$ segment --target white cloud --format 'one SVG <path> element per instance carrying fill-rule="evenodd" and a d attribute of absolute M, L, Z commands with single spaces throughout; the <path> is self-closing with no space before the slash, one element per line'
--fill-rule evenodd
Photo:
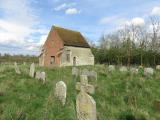
<path fill-rule="evenodd" d="M 137 17 L 135 18 L 134 18 L 129 22 L 132 24 L 137 26 L 141 25 L 140 26 L 145 24 L 145 22 L 143 18 Z"/>
<path fill-rule="evenodd" d="M 66 4 L 68 3 L 64 3 L 60 5 L 53 9 L 56 11 L 59 11 L 64 10 L 68 8 L 72 7 L 76 5 L 76 3 L 70 3 Z"/>
<path fill-rule="evenodd" d="M 68 8 L 67 10 L 66 8 L 65 14 L 70 15 L 77 14 L 81 12 L 75 8 Z"/>
<path fill-rule="evenodd" d="M 4 17 L 0 19 L 0 43 L 3 44 L 8 44 L 6 43 L 15 44 L 16 43 L 20 44 L 24 43 L 26 39 L 33 31 L 33 25 L 35 25 L 37 21 L 35 19 L 32 9 L 27 1 L 28 0 L 13 0 L 15 1 L 7 0 L 1 0 L 0 8 L 4 14 Z"/>
<path fill-rule="evenodd" d="M 66 5 L 68 4 L 64 3 L 60 5 L 55 8 L 55 11 L 59 11 L 64 9 L 68 6 Z"/>
<path fill-rule="evenodd" d="M 47 38 L 47 35 L 42 35 L 40 38 L 40 40 L 38 44 L 39 45 L 43 45 L 45 42 Z"/>
<path fill-rule="evenodd" d="M 157 6 L 153 8 L 151 14 L 151 15 L 160 16 L 160 5 L 159 7 Z"/>

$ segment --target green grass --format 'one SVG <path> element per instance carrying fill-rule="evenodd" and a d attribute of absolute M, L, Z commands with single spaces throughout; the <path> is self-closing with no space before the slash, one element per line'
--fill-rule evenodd
<path fill-rule="evenodd" d="M 74 82 L 71 73 L 71 67 L 50 69 L 36 67 L 36 71 L 38 70 L 45 71 L 47 76 L 47 83 L 44 85 L 36 79 L 29 77 L 29 66 L 20 66 L 22 73 L 21 75 L 16 74 L 14 70 L 13 66 L 0 66 L 0 95 L 0 114 L 0 120 L 76 120 L 76 111 L 75 107 L 76 97 L 77 92 L 75 88 Z M 140 74 L 138 75 L 133 75 L 130 73 L 121 73 L 118 71 L 111 73 L 107 72 L 104 65 L 96 65 L 95 67 L 91 66 L 79 67 L 79 69 L 88 68 L 88 69 L 97 71 L 98 75 L 98 81 L 95 95 L 92 95 L 96 102 L 97 108 L 97 114 L 98 120 L 134 120 L 130 118 L 134 117 L 138 120 L 160 120 L 160 112 L 155 110 L 153 104 L 154 100 L 160 100 L 160 72 L 157 71 L 154 75 L 150 77 L 146 77 Z M 60 102 L 54 97 L 54 90 L 56 82 L 61 81 L 59 80 L 63 80 L 67 85 L 67 98 L 66 105 L 62 106 Z"/>

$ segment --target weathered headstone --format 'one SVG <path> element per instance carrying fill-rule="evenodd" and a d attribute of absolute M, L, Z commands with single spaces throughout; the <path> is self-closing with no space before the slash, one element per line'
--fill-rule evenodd
<path fill-rule="evenodd" d="M 90 73 L 88 69 L 83 69 L 81 74 L 83 75 L 87 75 L 87 77 Z"/>
<path fill-rule="evenodd" d="M 93 71 L 90 71 L 88 78 L 90 83 L 91 82 L 95 84 L 96 86 L 97 82 L 97 72 L 96 72 L 92 70 Z"/>
<path fill-rule="evenodd" d="M 121 71 L 119 72 L 127 72 L 128 71 L 127 67 L 123 66 L 122 67 L 121 66 L 119 70 Z"/>
<path fill-rule="evenodd" d="M 78 76 L 79 72 L 78 68 L 74 67 L 72 69 L 72 75 L 77 76 Z"/>
<path fill-rule="evenodd" d="M 144 75 L 147 76 L 155 74 L 154 73 L 154 72 L 153 68 L 144 68 Z"/>
<path fill-rule="evenodd" d="M 40 77 L 42 78 L 40 78 L 42 81 L 44 85 L 46 80 L 46 76 L 45 72 L 41 72 L 40 75 L 41 73 Z"/>
<path fill-rule="evenodd" d="M 29 75 L 30 77 L 34 77 L 35 71 L 35 64 L 33 62 L 30 67 L 30 71 Z"/>
<path fill-rule="evenodd" d="M 96 109 L 96 103 L 93 98 L 89 95 L 88 96 L 87 92 L 90 93 L 90 89 L 89 92 L 87 88 L 86 90 L 88 83 L 88 77 L 85 75 L 81 75 L 81 83 L 78 83 L 80 88 L 80 92 L 77 96 L 76 100 L 76 104 L 77 118 L 80 120 L 97 120 Z"/>
<path fill-rule="evenodd" d="M 60 82 L 56 83 L 55 94 L 57 98 L 61 101 L 63 105 L 65 105 L 66 99 L 67 89 L 66 84 L 62 81 L 58 81 Z"/>
<path fill-rule="evenodd" d="M 41 77 L 41 72 L 37 71 L 35 75 L 35 78 L 39 80 Z"/>
<path fill-rule="evenodd" d="M 160 65 L 157 65 L 156 68 L 158 70 L 160 70 Z"/>
<path fill-rule="evenodd" d="M 75 83 L 78 77 L 79 73 L 79 72 L 78 68 L 74 67 L 72 69 L 72 74 L 74 81 Z"/>
<path fill-rule="evenodd" d="M 93 94 L 95 93 L 95 87 L 93 85 L 88 84 L 88 78 L 87 75 L 82 75 L 80 76 L 80 82 L 78 82 L 76 83 L 76 90 L 79 90 L 80 92 L 81 88 L 83 88 L 86 93 Z M 82 87 L 83 86 L 83 87 Z"/>
<path fill-rule="evenodd" d="M 138 74 L 138 69 L 136 68 L 132 68 L 130 69 L 131 73 L 136 74 Z"/>
<path fill-rule="evenodd" d="M 109 73 L 110 72 L 115 70 L 115 66 L 113 65 L 109 65 L 108 68 Z"/>
<path fill-rule="evenodd" d="M 18 66 L 16 62 L 14 64 L 15 71 L 17 74 L 21 74 L 21 73 Z"/>

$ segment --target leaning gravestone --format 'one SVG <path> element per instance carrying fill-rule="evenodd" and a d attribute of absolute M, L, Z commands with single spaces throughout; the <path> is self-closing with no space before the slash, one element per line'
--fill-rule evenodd
<path fill-rule="evenodd" d="M 18 66 L 17 65 L 16 61 L 14 64 L 15 71 L 17 74 L 21 74 L 21 73 Z"/>
<path fill-rule="evenodd" d="M 155 74 L 154 73 L 154 72 L 153 68 L 144 68 L 144 75 L 147 76 Z"/>
<path fill-rule="evenodd" d="M 87 77 L 86 75 L 82 75 L 81 78 L 81 82 L 79 88 L 80 86 L 80 92 L 77 96 L 76 100 L 76 104 L 77 118 L 80 120 L 97 120 L 96 111 L 96 103 L 93 98 L 89 95 L 88 96 L 87 92 L 90 93 L 90 90 L 93 90 L 91 89 L 89 90 L 88 88 L 87 90 L 87 86 L 88 82 Z"/>
<path fill-rule="evenodd" d="M 35 64 L 33 62 L 30 67 L 29 77 L 30 75 L 30 77 L 34 77 L 35 71 Z"/>
<path fill-rule="evenodd" d="M 115 70 L 115 66 L 113 65 L 109 65 L 108 68 L 109 73 L 110 72 Z"/>
<path fill-rule="evenodd" d="M 128 71 L 127 67 L 123 66 L 122 67 L 121 66 L 119 70 L 121 71 L 119 72 L 127 72 Z"/>
<path fill-rule="evenodd" d="M 58 81 L 60 82 L 56 83 L 55 94 L 57 98 L 61 101 L 63 105 L 65 105 L 66 99 L 67 88 L 65 83 L 62 81 Z"/>

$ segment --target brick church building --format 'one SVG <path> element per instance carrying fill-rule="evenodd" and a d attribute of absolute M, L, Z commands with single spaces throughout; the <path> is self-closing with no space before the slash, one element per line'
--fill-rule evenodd
<path fill-rule="evenodd" d="M 90 65 L 94 65 L 94 56 L 92 53 L 89 45 L 85 39 L 80 32 L 75 31 L 53 26 L 50 31 L 48 35 L 47 39 L 44 44 L 42 48 L 41 53 L 39 57 L 39 65 L 42 66 L 48 67 L 61 66 L 73 66 Z"/>

